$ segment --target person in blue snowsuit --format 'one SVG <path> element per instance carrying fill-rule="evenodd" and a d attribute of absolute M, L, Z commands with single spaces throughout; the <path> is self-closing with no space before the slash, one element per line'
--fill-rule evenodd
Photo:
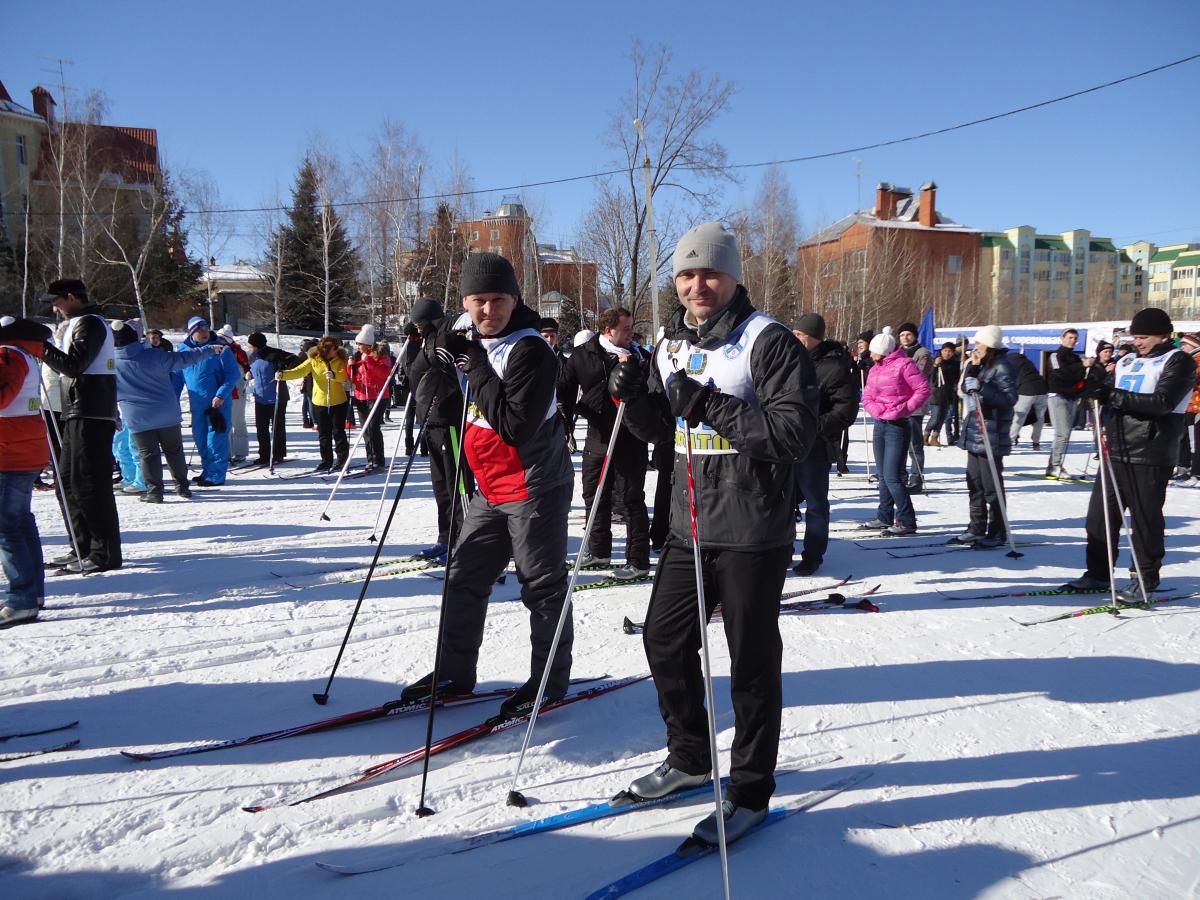
<path fill-rule="evenodd" d="M 192 481 L 200 487 L 224 485 L 229 464 L 229 415 L 232 393 L 243 375 L 232 353 L 222 353 L 184 369 L 184 381 L 189 394 L 192 434 L 202 462 L 202 473 Z M 207 321 L 198 315 L 188 320 L 187 336 L 180 348 L 188 350 L 224 344 L 220 338 L 213 334 Z"/>

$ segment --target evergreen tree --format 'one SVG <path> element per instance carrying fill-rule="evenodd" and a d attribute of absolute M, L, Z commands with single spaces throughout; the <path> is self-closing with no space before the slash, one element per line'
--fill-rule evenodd
<path fill-rule="evenodd" d="M 408 276 L 418 282 L 421 295 L 436 299 L 448 305 L 450 298 L 457 297 L 462 262 L 466 253 L 466 242 L 458 232 L 453 211 L 447 203 L 440 203 L 437 208 L 435 222 L 429 234 L 428 242 L 418 246 L 413 256 L 415 270 Z"/>
<path fill-rule="evenodd" d="M 278 246 L 282 252 L 281 317 L 289 325 L 306 330 L 325 330 L 327 316 L 331 329 L 337 328 L 340 310 L 358 305 L 357 260 L 340 217 L 330 204 L 320 204 L 318 175 L 311 159 L 305 158 L 298 173 L 287 221 L 281 225 L 278 236 L 272 235 L 268 257 L 273 259 Z"/>

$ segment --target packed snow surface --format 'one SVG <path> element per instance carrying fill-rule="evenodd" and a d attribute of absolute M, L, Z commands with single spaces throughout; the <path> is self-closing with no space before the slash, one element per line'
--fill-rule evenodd
<path fill-rule="evenodd" d="M 262 471 L 232 475 L 224 487 L 155 505 L 118 497 L 127 567 L 101 576 L 50 578 L 41 622 L 1 632 L 0 733 L 80 721 L 77 729 L 0 744 L 4 754 L 79 738 L 73 750 L 0 766 L 0 893 L 6 898 L 100 898 L 185 893 L 219 897 L 579 897 L 672 850 L 711 806 L 710 796 L 451 856 L 443 853 L 458 838 L 606 799 L 664 757 L 664 730 L 650 681 L 555 712 L 539 721 L 519 785 L 532 801 L 525 811 L 505 805 L 524 730 L 512 730 L 433 757 L 427 788 L 435 816 L 416 818 L 420 765 L 319 801 L 252 814 L 241 807 L 304 797 L 424 743 L 425 716 L 388 720 L 243 748 L 139 764 L 117 754 L 248 735 L 379 704 L 431 669 L 442 582 L 421 574 L 380 577 L 371 584 L 326 707 L 316 705 L 361 587 L 361 571 L 343 584 L 330 571 L 369 563 L 381 480 L 355 479 L 342 484 L 325 523 L 318 516 L 332 485 L 317 478 L 273 478 Z M 1014 623 L 1105 602 L 1102 595 L 950 600 L 938 592 L 972 595 L 1054 587 L 1083 569 L 1083 521 L 1090 487 L 1017 476 L 1046 465 L 1026 444 L 1008 460 L 1010 515 L 1025 556 L 962 549 L 904 559 L 915 539 L 886 542 L 837 531 L 819 574 L 788 578 L 786 590 L 823 586 L 851 574 L 847 594 L 879 584 L 878 614 L 852 610 L 783 616 L 785 710 L 782 737 L 778 802 L 861 770 L 873 775 L 851 790 L 730 850 L 732 892 L 739 897 L 979 897 L 1180 898 L 1200 893 L 1200 601 L 1186 598 L 1145 611 L 1095 615 L 1031 627 Z M 639 585 L 576 594 L 575 676 L 642 674 L 647 668 L 639 638 L 621 633 L 622 618 L 643 619 L 651 587 Z M 513 576 L 495 590 L 480 663 L 480 687 L 517 685 L 529 675 L 528 620 Z M 930 448 L 926 455 L 930 493 L 915 499 L 924 541 L 956 534 L 967 521 L 963 452 Z M 1170 488 L 1165 586 L 1200 589 L 1195 490 Z M 419 456 L 382 553 L 387 562 L 435 540 L 427 461 Z M 872 517 L 875 498 L 863 481 L 862 425 L 857 425 L 853 478 L 833 478 L 834 528 Z M 719 897 L 719 861 L 711 857 L 644 890 L 646 897 Z M 712 635 L 723 772 L 733 731 L 725 638 L 715 623 Z M 316 465 L 316 434 L 300 429 L 296 402 L 289 408 L 289 474 Z M 49 555 L 62 553 L 67 543 L 53 495 L 37 494 L 34 504 Z M 392 852 L 404 866 L 352 879 L 324 872 L 315 861 L 350 863 Z M 457 731 L 495 712 L 495 702 L 437 712 L 435 736 Z M 1088 433 L 1076 432 L 1070 469 L 1088 466 Z M 578 479 L 571 548 L 583 533 Z"/>

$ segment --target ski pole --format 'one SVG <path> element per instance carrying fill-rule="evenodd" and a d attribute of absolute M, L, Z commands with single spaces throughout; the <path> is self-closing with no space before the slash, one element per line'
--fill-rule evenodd
<path fill-rule="evenodd" d="M 582 559 L 587 549 L 589 537 L 601 505 L 599 501 L 605 486 L 613 453 L 627 406 L 623 400 L 619 402 L 612 430 L 605 453 L 593 501 L 587 517 L 582 540 L 573 565 L 572 573 L 534 703 L 507 799 L 507 805 L 523 808 L 528 806 L 527 798 L 516 788 L 538 715 L 553 662 L 567 618 L 570 614 L 574 592 L 582 566 Z"/>
<path fill-rule="evenodd" d="M 343 639 L 323 691 L 312 695 L 314 700 L 320 705 L 325 705 L 328 700 L 330 688 L 344 652 L 381 554 L 385 539 L 396 512 L 401 495 L 413 463 L 413 457 L 410 457 L 404 472 L 382 533 L 381 538 L 378 543 Z M 429 409 L 431 409 L 436 399 L 436 392 L 430 401 Z M 424 434 L 425 425 L 423 421 L 420 434 Z"/>
<path fill-rule="evenodd" d="M 698 525 L 697 496 L 694 474 L 691 426 L 685 417 L 683 421 L 687 480 L 687 488 L 696 583 L 701 651 L 707 706 L 707 714 L 715 805 L 725 899 L 730 899 L 730 887 L 726 837 L 715 721 L 715 702 L 711 664 L 707 635 L 708 613 L 705 595 L 702 555 Z"/>
<path fill-rule="evenodd" d="M 58 454 L 55 450 L 53 441 L 49 440 L 50 427 L 53 426 L 54 436 L 61 448 L 62 444 L 62 435 L 49 403 L 49 395 L 39 371 L 39 382 L 42 394 L 46 401 L 46 408 L 49 414 L 43 417 L 43 424 L 46 429 L 52 465 L 54 472 L 56 490 L 67 531 L 82 574 L 83 572 L 82 558 L 76 533 L 71 518 L 62 475 L 62 470 Z M 45 423 L 47 417 L 51 423 L 49 427 Z"/>
<path fill-rule="evenodd" d="M 397 433 L 384 484 L 381 494 L 375 522 L 372 532 L 368 539 L 372 544 L 377 540 L 376 536 L 385 503 L 387 491 L 391 484 L 391 480 L 395 467 L 396 460 L 399 456 L 400 444 L 404 431 L 402 426 Z M 413 398 L 413 394 L 411 391 L 406 399 L 404 410 L 404 416 L 406 420 Z M 415 456 L 416 448 L 414 444 L 413 452 L 410 457 Z"/>
<path fill-rule="evenodd" d="M 1146 589 L 1141 564 L 1134 546 L 1131 515 L 1127 518 L 1115 475 L 1115 469 L 1112 462 L 1106 437 L 1099 432 L 1101 464 L 1107 471 L 1117 508 L 1121 515 L 1124 528 L 1129 544 L 1129 551 L 1133 562 L 1143 602 L 1149 602 L 1149 595 Z M 1099 422 L 1098 401 L 1093 398 L 1093 428 Z M 1115 556 L 1110 549 L 1110 570 L 1115 562 Z"/>
<path fill-rule="evenodd" d="M 1117 604 L 1114 565 L 1116 555 L 1114 551 L 1112 538 L 1108 488 L 1108 480 L 1109 474 L 1102 460 L 1098 468 L 1102 497 L 1102 504 L 1104 513 L 1105 537 L 1107 555 L 1111 605 L 1115 609 Z M 1097 428 L 1099 424 L 1099 417 L 1096 413 L 1098 406 L 1094 401 L 1093 410 L 1093 427 Z M 1097 431 L 1097 439 L 1101 441 L 1100 446 L 1100 453 L 1102 457 L 1105 451 L 1105 446 Z"/>
<path fill-rule="evenodd" d="M 362 423 L 355 441 L 346 458 L 319 518 L 324 521 L 330 521 L 327 512 L 345 476 L 349 470 L 353 457 L 359 446 L 363 441 L 384 397 L 382 387 L 366 418 Z M 388 377 L 389 381 L 400 362 L 399 357 L 394 364 Z M 327 376 L 332 377 L 332 373 L 327 371 Z"/>
<path fill-rule="evenodd" d="M 450 569 L 454 558 L 455 542 L 459 535 L 461 524 L 454 511 L 460 499 L 463 503 L 462 519 L 465 523 L 466 510 L 465 505 L 466 500 L 465 491 L 452 490 L 451 513 L 448 534 L 447 551 L 436 638 L 434 666 L 430 683 L 430 696 L 420 794 L 416 815 L 423 818 L 436 813 L 425 802 L 429 764 L 442 654 L 442 645 L 444 636 L 445 614 L 450 583 Z M 462 397 L 463 409 L 459 433 L 465 433 L 470 401 L 470 389 L 464 388 Z M 460 484 L 463 453 L 455 453 L 455 463 L 454 484 Z"/>
<path fill-rule="evenodd" d="M 981 398 L 977 391 L 972 398 L 985 448 L 985 452 L 997 500 L 997 504 L 1000 510 L 1010 548 L 1010 552 L 1005 556 L 1015 559 L 1020 558 L 1024 555 L 1016 550 L 1012 531 L 1007 513 L 1003 487 L 994 458 L 986 421 L 983 415 Z"/>

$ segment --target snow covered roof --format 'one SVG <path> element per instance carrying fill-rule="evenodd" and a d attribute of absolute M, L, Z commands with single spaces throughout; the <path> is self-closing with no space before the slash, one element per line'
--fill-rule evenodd
<path fill-rule="evenodd" d="M 22 118 L 31 119 L 43 124 L 43 119 L 31 110 L 14 101 L 8 93 L 1 81 L 0 83 L 0 113 L 4 113 Z"/>
<path fill-rule="evenodd" d="M 229 282 L 233 281 L 262 282 L 269 281 L 269 274 L 263 269 L 248 263 L 235 263 L 211 266 L 205 266 L 200 278 L 201 282 Z"/>
<path fill-rule="evenodd" d="M 878 228 L 910 229 L 954 233 L 982 233 L 977 229 L 962 225 L 936 210 L 939 223 L 931 227 L 923 225 L 918 221 L 919 203 L 911 197 L 898 204 L 897 219 L 880 220 L 876 217 L 872 207 L 868 207 L 846 216 L 801 242 L 799 246 L 803 247 L 836 240 L 856 223 Z"/>

